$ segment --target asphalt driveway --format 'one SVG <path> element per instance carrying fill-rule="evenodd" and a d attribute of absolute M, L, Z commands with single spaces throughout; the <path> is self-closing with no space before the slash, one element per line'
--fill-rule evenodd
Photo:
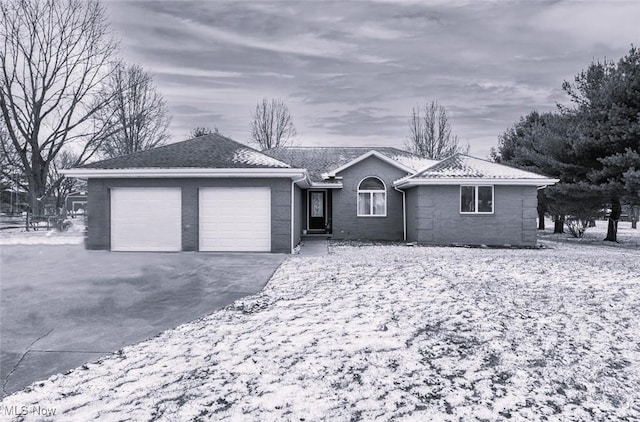
<path fill-rule="evenodd" d="M 33 382 L 96 360 L 125 346 L 142 341 L 181 324 L 211 313 L 241 297 L 259 292 L 286 256 L 281 254 L 165 253 L 119 253 L 103 251 L 87 251 L 80 245 L 64 245 L 54 246 L 35 245 L 31 246 L 0 246 L 0 381 L 2 385 L 2 396 L 21 389 Z"/>

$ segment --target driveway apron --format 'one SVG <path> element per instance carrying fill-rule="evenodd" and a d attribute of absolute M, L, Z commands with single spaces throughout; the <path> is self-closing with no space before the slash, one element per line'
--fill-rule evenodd
<path fill-rule="evenodd" d="M 42 245 L 1 246 L 0 289 L 0 378 L 3 397 L 32 383 L 115 352 L 121 348 L 150 338 L 162 332 L 211 313 L 240 298 L 260 291 L 286 256 L 282 254 L 250 253 L 160 253 L 88 251 L 77 245 L 46 246 Z"/>

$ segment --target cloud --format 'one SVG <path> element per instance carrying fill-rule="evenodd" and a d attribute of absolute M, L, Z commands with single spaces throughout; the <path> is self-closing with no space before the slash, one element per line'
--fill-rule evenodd
<path fill-rule="evenodd" d="M 471 143 L 471 152 L 482 155 L 497 143 L 498 135 L 530 110 L 554 110 L 556 102 L 568 102 L 561 88 L 562 80 L 569 80 L 595 58 L 617 59 L 627 53 L 631 43 L 640 39 L 640 27 L 636 21 L 640 13 L 640 2 L 585 2 L 563 1 L 520 2 L 482 1 L 390 2 L 154 2 L 122 1 L 106 3 L 116 30 L 121 38 L 124 57 L 154 72 L 157 85 L 174 114 L 174 132 L 190 129 L 202 117 L 212 120 L 226 134 L 241 141 L 248 139 L 250 112 L 262 97 L 286 99 L 299 132 L 298 144 L 320 145 L 401 143 L 406 134 L 406 119 L 415 103 L 436 100 L 449 109 L 456 134 Z"/>
<path fill-rule="evenodd" d="M 156 67 L 153 71 L 157 74 L 175 75 L 196 77 L 217 78 L 239 78 L 244 76 L 244 74 L 239 72 L 231 72 L 212 69 L 205 69 L 181 67 Z"/>
<path fill-rule="evenodd" d="M 407 121 L 405 116 L 387 114 L 379 115 L 387 110 L 375 107 L 363 107 L 354 110 L 350 110 L 345 113 L 324 117 L 313 118 L 310 127 L 325 129 L 330 134 L 338 134 L 344 136 L 366 136 L 374 134 L 380 136 L 397 135 L 397 128 L 398 124 Z"/>
<path fill-rule="evenodd" d="M 599 45 L 617 49 L 622 48 L 629 48 L 631 43 L 640 39 L 640 11 L 638 2 L 630 1 L 611 0 L 609 1 L 584 1 L 579 3 L 566 1 L 556 2 L 541 10 L 536 17 L 536 27 L 544 31 L 550 31 L 557 35 L 557 40 L 565 43 L 569 41 L 586 49 L 591 49 Z"/>

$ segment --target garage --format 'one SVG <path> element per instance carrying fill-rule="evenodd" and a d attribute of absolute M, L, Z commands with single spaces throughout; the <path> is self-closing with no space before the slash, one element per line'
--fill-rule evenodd
<path fill-rule="evenodd" d="M 199 251 L 236 251 L 271 252 L 271 190 L 267 187 L 217 188 L 199 188 Z"/>
<path fill-rule="evenodd" d="M 181 251 L 181 188 L 153 188 L 111 188 L 110 200 L 111 206 L 111 250 L 116 251 Z"/>

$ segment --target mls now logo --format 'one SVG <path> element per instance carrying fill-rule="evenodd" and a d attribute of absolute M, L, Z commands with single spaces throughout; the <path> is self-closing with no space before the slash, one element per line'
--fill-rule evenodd
<path fill-rule="evenodd" d="M 24 406 L 10 405 L 2 405 L 0 408 L 0 415 L 5 416 L 25 416 L 29 415 L 46 416 L 54 416 L 56 412 L 56 408 L 48 408 L 39 406 L 30 406 L 22 405 Z"/>

